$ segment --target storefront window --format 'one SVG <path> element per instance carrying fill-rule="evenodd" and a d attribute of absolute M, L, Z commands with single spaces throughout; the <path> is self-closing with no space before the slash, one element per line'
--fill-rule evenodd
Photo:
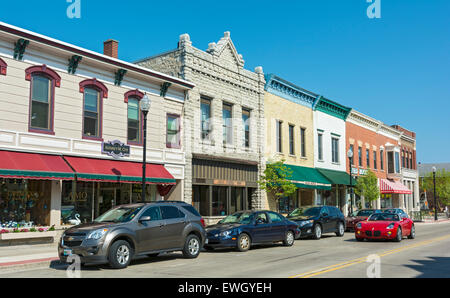
<path fill-rule="evenodd" d="M 383 209 L 388 208 L 393 208 L 392 197 L 392 195 L 388 194 L 385 194 L 381 195 L 381 201 L 380 199 L 381 204 L 381 208 Z"/>
<path fill-rule="evenodd" d="M 85 182 L 63 181 L 62 194 L 61 217 L 61 224 L 66 225 L 75 225 L 89 222 L 93 220 L 93 200 L 95 193 L 94 183 Z"/>
<path fill-rule="evenodd" d="M 193 187 L 193 204 L 195 208 L 199 211 L 202 216 L 210 216 L 209 201 L 209 186 L 205 186 L 195 185 Z"/>
<path fill-rule="evenodd" d="M 228 215 L 227 201 L 228 187 L 213 187 L 212 200 L 212 216 L 224 216 Z"/>
<path fill-rule="evenodd" d="M 42 226 L 49 226 L 50 222 L 51 185 L 51 181 L 32 180 L 20 179 L 0 179 L 0 224 L 1 228 L 27 227 Z"/>
<path fill-rule="evenodd" d="M 230 210 L 230 214 L 232 214 L 238 211 L 242 211 L 244 208 L 244 188 L 234 187 L 232 187 L 231 190 L 231 195 Z"/>

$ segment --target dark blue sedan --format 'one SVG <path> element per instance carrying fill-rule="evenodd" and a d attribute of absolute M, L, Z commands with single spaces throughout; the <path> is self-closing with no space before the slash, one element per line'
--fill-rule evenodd
<path fill-rule="evenodd" d="M 207 240 L 204 247 L 208 250 L 212 250 L 215 248 L 224 248 L 235 247 L 240 251 L 248 251 L 252 245 L 278 242 L 282 242 L 286 246 L 293 246 L 295 239 L 299 237 L 299 228 L 296 223 L 287 219 L 283 216 L 275 212 L 269 211 L 242 211 L 233 214 L 220 221 L 218 224 L 206 228 Z"/>

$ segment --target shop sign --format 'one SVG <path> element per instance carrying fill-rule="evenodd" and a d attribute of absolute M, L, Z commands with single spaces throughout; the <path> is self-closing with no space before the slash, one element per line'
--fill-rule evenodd
<path fill-rule="evenodd" d="M 130 156 L 130 146 L 127 145 L 117 140 L 113 140 L 115 141 L 103 142 L 102 145 L 102 153 L 113 157 L 117 159 Z"/>
<path fill-rule="evenodd" d="M 215 185 L 226 185 L 233 186 L 244 187 L 246 186 L 246 182 L 244 181 L 239 181 L 221 180 L 214 180 L 213 183 Z"/>
<path fill-rule="evenodd" d="M 362 175 L 367 175 L 368 174 L 368 170 L 366 169 L 359 169 L 359 174 Z"/>

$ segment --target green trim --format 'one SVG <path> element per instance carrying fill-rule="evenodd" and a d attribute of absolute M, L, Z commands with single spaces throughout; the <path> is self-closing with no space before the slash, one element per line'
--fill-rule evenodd
<path fill-rule="evenodd" d="M 68 173 L 50 172 L 34 171 L 18 170 L 0 169 L 0 176 L 24 177 L 39 178 L 69 178 L 74 179 L 75 176 L 74 173 Z"/>
<path fill-rule="evenodd" d="M 316 104 L 314 110 L 320 111 L 328 114 L 337 118 L 341 119 L 345 121 L 349 115 L 351 111 L 351 108 L 346 107 L 323 97 L 320 97 L 320 98 Z"/>
<path fill-rule="evenodd" d="M 78 179 L 97 180 L 104 180 L 121 182 L 142 182 L 142 177 L 124 176 L 111 175 L 89 174 L 83 174 L 77 173 L 76 175 Z M 146 178 L 146 183 L 168 184 L 171 184 L 176 183 L 176 179 L 164 178 Z"/>

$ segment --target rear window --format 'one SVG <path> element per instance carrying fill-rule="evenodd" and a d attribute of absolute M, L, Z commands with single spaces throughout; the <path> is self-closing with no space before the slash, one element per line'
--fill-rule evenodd
<path fill-rule="evenodd" d="M 196 216 L 201 217 L 200 213 L 195 209 L 196 208 L 190 205 L 181 205 L 182 208 L 195 215 Z"/>

